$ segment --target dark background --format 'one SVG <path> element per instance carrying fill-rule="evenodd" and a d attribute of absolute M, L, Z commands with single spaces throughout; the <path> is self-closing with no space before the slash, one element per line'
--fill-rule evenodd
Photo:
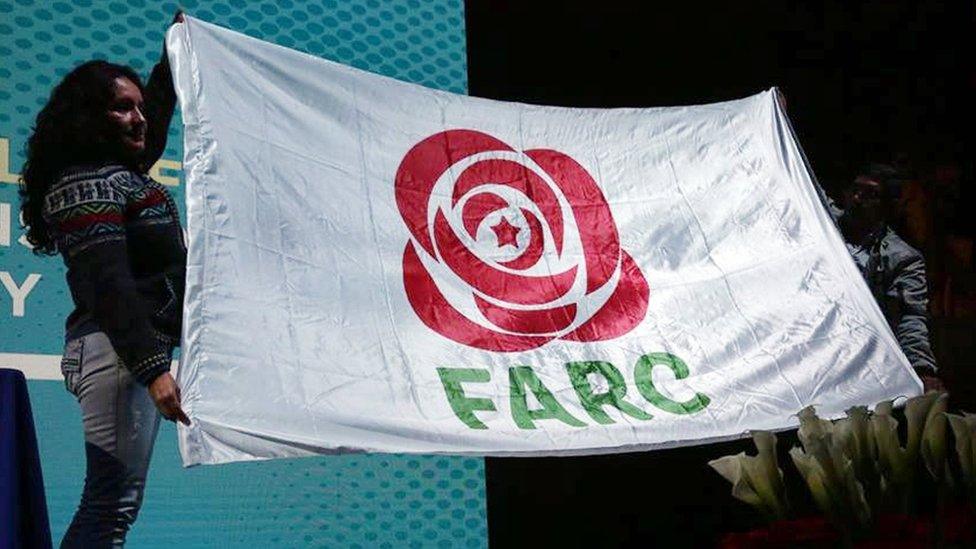
<path fill-rule="evenodd" d="M 787 94 L 790 115 L 815 171 L 826 181 L 844 176 L 862 160 L 907 155 L 926 161 L 959 161 L 972 146 L 973 44 L 973 2 L 791 2 L 773 1 L 708 3 L 650 2 L 545 2 L 470 0 L 466 1 L 470 95 L 553 105 L 599 107 L 639 107 L 685 105 L 735 99 L 777 86 Z"/>
<path fill-rule="evenodd" d="M 854 176 L 858 165 L 871 160 L 896 164 L 907 176 L 899 218 L 893 221 L 902 236 L 926 255 L 929 273 L 933 345 L 956 408 L 976 409 L 973 333 L 976 329 L 976 293 L 973 264 L 973 98 L 976 82 L 973 62 L 974 2 L 727 2 L 720 4 L 502 1 L 468 0 L 466 6 L 470 95 L 552 105 L 595 107 L 643 107 L 696 104 L 740 98 L 778 85 L 787 96 L 789 116 L 816 175 L 830 192 Z M 709 546 L 725 531 L 749 529 L 756 520 L 750 509 L 729 497 L 729 486 L 704 464 L 711 458 L 751 449 L 751 444 L 736 442 L 702 447 L 603 457 L 539 459 L 489 459 L 487 465 L 489 536 L 495 547 L 565 544 L 572 546 Z M 795 441 L 785 435 L 780 455 Z"/>

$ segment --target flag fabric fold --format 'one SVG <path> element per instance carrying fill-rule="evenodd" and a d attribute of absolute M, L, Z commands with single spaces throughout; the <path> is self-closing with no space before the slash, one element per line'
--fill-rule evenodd
<path fill-rule="evenodd" d="M 183 115 L 189 260 L 179 381 L 192 426 L 179 428 L 185 465 L 354 451 L 496 455 L 541 455 L 621 452 L 741 437 L 749 429 L 782 429 L 796 424 L 795 412 L 813 403 L 826 418 L 856 405 L 920 393 L 920 386 L 818 197 L 809 169 L 772 90 L 739 100 L 701 106 L 643 109 L 574 109 L 501 102 L 442 92 L 368 73 L 264 42 L 189 17 L 168 32 L 167 44 Z"/>

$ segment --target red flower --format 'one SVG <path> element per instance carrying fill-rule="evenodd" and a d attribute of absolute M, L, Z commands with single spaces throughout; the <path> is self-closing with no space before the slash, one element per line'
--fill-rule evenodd
<path fill-rule="evenodd" d="M 633 259 L 621 249 L 616 226 L 602 191 L 586 170 L 569 156 L 552 150 L 536 149 L 519 152 L 487 134 L 471 130 L 451 130 L 432 135 L 414 146 L 401 162 L 396 177 L 397 206 L 411 234 L 403 259 L 405 291 L 412 306 L 425 325 L 451 340 L 477 348 L 494 351 L 520 351 L 536 348 L 556 339 L 590 342 L 611 339 L 631 331 L 645 316 L 649 292 L 648 285 Z M 501 226 L 505 233 L 491 230 Z"/>

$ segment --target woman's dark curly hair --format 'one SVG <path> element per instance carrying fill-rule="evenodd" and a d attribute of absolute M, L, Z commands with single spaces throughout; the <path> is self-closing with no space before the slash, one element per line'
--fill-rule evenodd
<path fill-rule="evenodd" d="M 129 79 L 142 91 L 142 83 L 135 71 L 129 67 L 100 60 L 95 60 L 81 64 L 65 76 L 52 92 L 48 101 L 37 116 L 33 132 L 27 140 L 26 161 L 22 171 L 20 192 L 23 224 L 27 229 L 26 237 L 37 255 L 52 255 L 57 253 L 57 247 L 42 214 L 45 195 L 62 171 L 74 165 L 103 163 L 110 160 L 112 147 L 107 138 L 108 132 L 106 113 L 114 96 L 115 79 L 122 77 Z"/>

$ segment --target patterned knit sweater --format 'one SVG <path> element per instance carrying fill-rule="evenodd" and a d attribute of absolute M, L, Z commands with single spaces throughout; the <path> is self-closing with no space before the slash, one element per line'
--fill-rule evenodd
<path fill-rule="evenodd" d="M 185 273 L 186 250 L 177 210 L 169 192 L 155 180 L 118 165 L 98 167 L 76 167 L 66 170 L 45 196 L 44 214 L 67 267 L 67 280 L 76 308 L 67 319 L 66 338 L 72 339 L 97 331 L 106 333 L 123 364 L 138 381 L 146 385 L 169 368 L 172 349 L 179 341 Z"/>
<path fill-rule="evenodd" d="M 100 330 L 107 335 L 123 366 L 142 384 L 147 385 L 169 369 L 173 347 L 179 343 L 184 288 L 186 251 L 177 210 L 171 196 L 165 188 L 144 174 L 162 155 L 176 101 L 166 50 L 153 70 L 143 92 L 143 113 L 146 119 L 146 148 L 135 166 L 112 165 L 108 162 L 73 166 L 63 170 L 46 194 L 43 209 L 45 220 L 67 267 L 67 281 L 75 306 L 66 323 L 66 339 L 71 340 Z"/>

